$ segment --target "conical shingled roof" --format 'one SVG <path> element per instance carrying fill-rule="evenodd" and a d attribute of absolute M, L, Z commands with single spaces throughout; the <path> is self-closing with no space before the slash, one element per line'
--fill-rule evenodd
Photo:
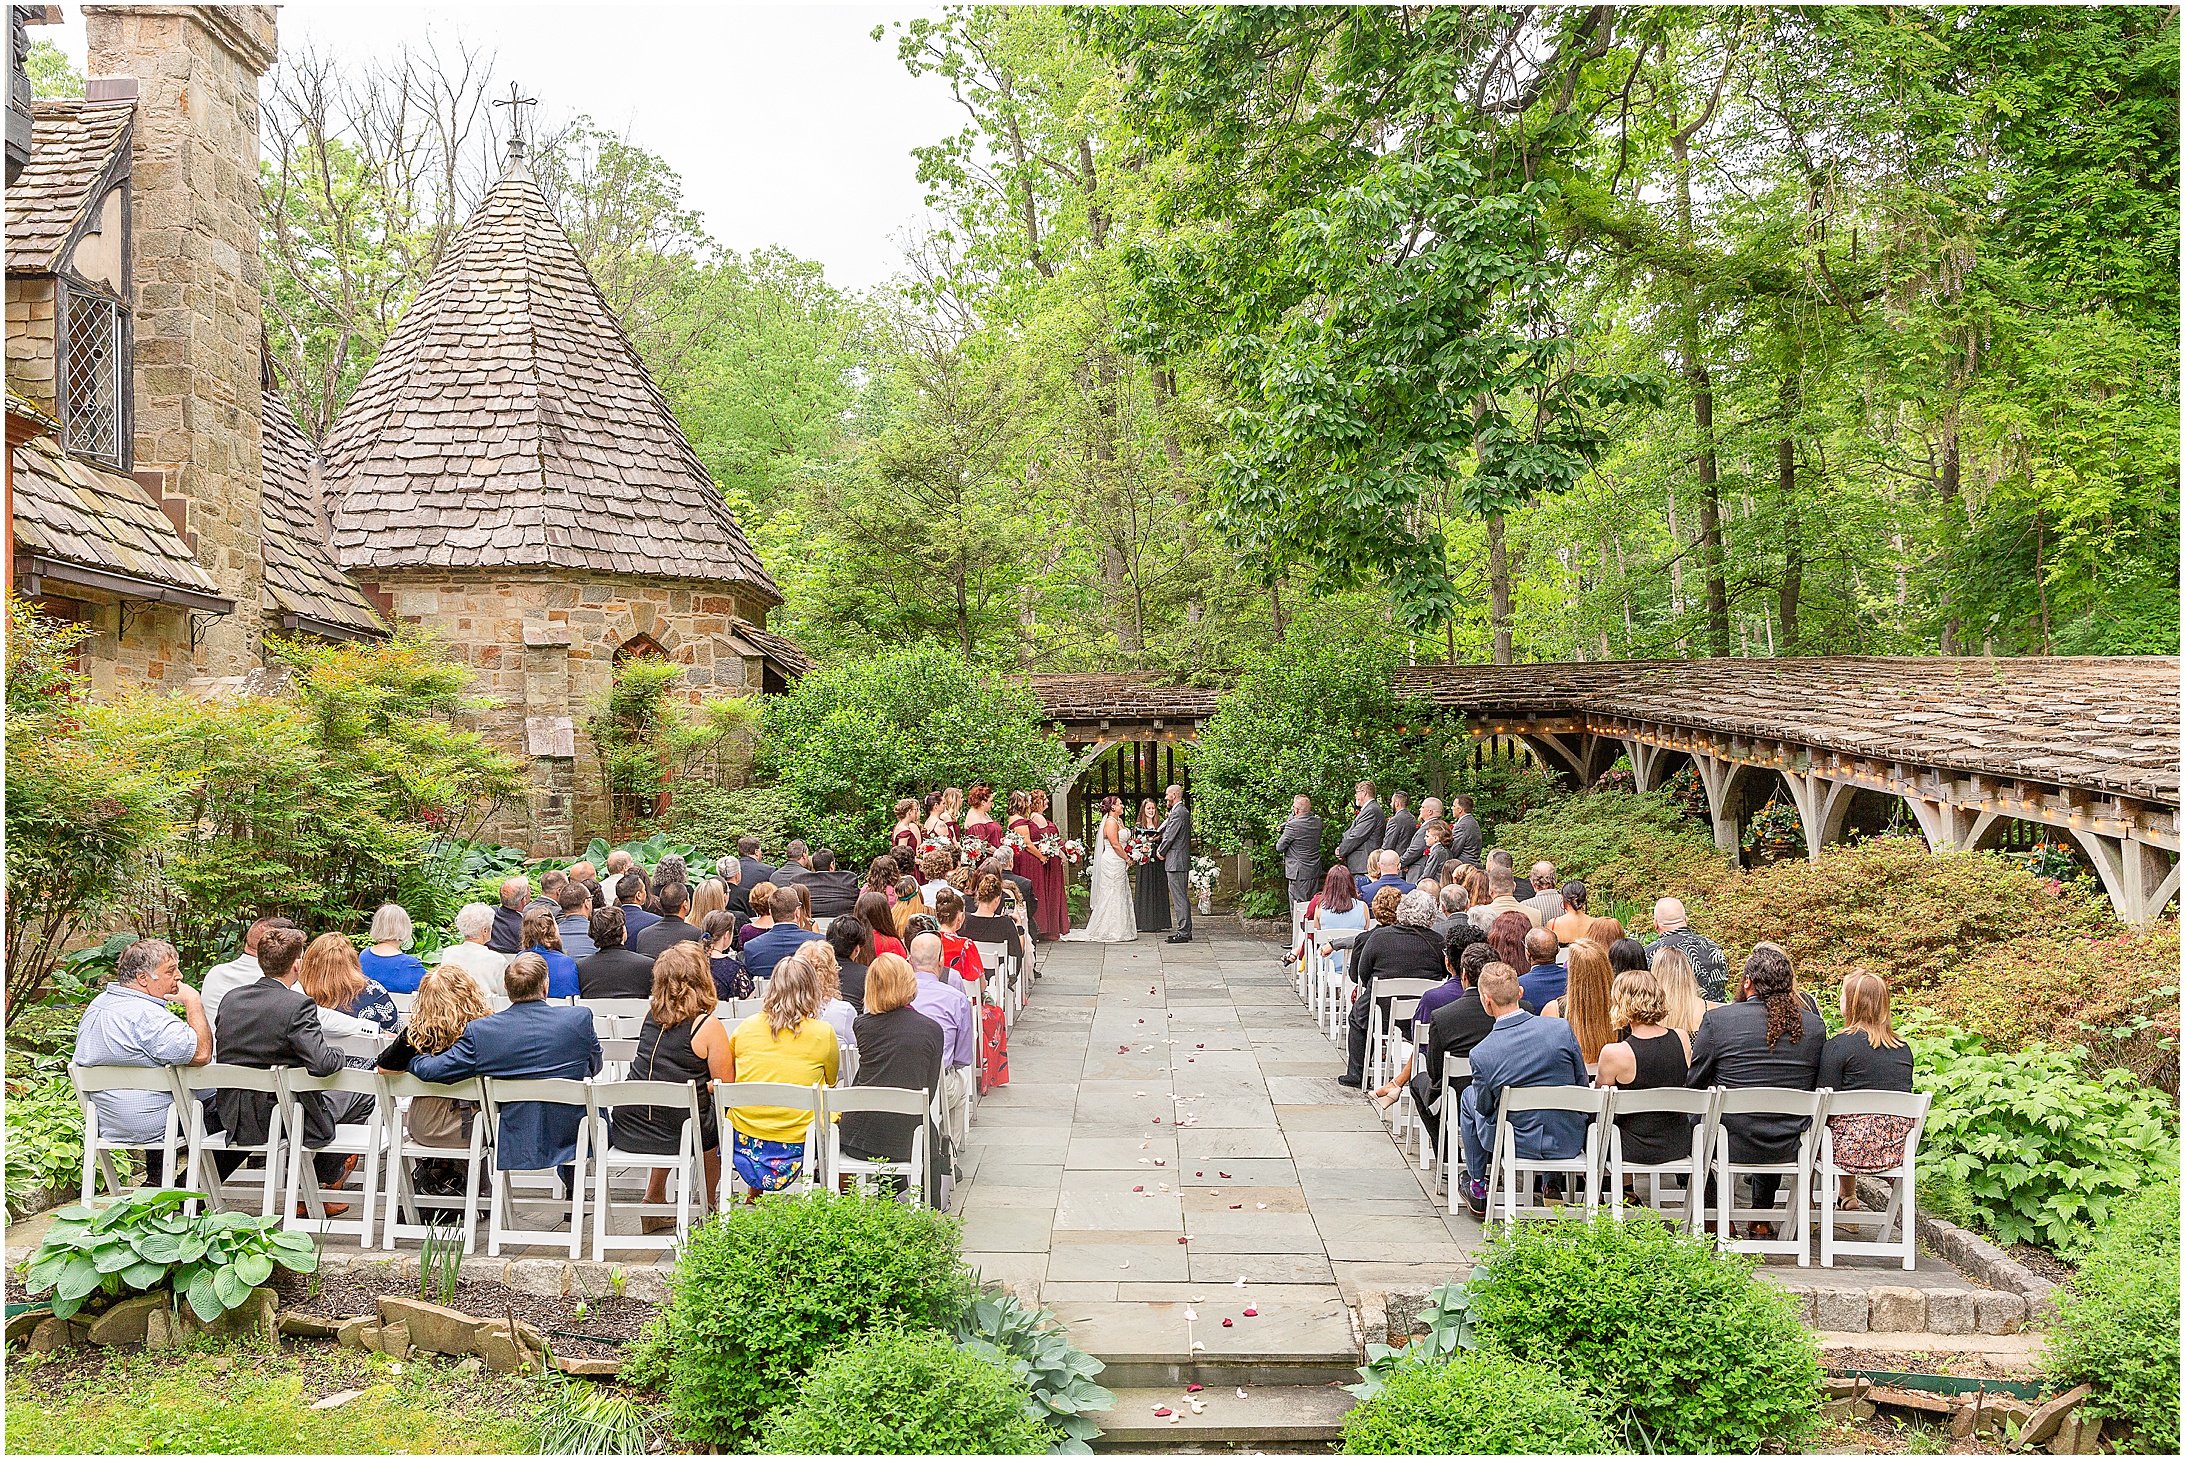
<path fill-rule="evenodd" d="M 348 570 L 545 567 L 733 583 L 779 604 L 780 595 L 525 166 L 512 159 L 395 329 L 325 442 L 323 479 L 339 560 Z"/>
<path fill-rule="evenodd" d="M 268 386 L 262 398 L 263 486 L 261 520 L 262 555 L 266 588 L 282 616 L 294 616 L 296 628 L 337 638 L 386 637 L 388 627 L 359 587 L 341 570 L 329 545 L 308 443 L 278 393 Z"/>

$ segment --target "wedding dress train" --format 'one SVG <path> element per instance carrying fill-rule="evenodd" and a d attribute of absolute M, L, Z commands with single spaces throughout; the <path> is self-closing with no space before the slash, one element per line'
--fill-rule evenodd
<path fill-rule="evenodd" d="M 1115 851 L 1104 826 L 1095 844 L 1091 882 L 1090 916 L 1086 928 L 1066 933 L 1066 940 L 1109 942 L 1135 941 L 1137 937 L 1133 892 L 1128 860 Z"/>

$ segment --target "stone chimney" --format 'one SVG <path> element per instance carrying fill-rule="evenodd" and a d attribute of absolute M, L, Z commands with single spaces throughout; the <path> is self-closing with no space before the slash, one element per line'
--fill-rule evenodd
<path fill-rule="evenodd" d="M 195 658 L 199 675 L 234 676 L 258 667 L 264 584 L 261 517 L 261 263 L 259 253 L 259 79 L 276 61 L 276 7 L 264 5 L 86 5 L 88 74 L 92 79 L 134 77 L 139 87 L 132 162 L 135 474 L 153 500 L 181 499 L 201 562 L 238 610 L 212 623 Z"/>

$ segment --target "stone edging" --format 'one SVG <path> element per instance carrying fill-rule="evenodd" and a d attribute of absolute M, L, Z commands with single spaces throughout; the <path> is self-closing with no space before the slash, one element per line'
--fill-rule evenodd
<path fill-rule="evenodd" d="M 1998 1290 L 2016 1294 L 2025 1300 L 2028 1322 L 2038 1322 L 2045 1317 L 2059 1285 L 2036 1274 L 1981 1237 L 1944 1220 L 1921 1213 L 1915 1216 L 1915 1233 L 1920 1241 L 1964 1272 Z M 1860 1197 L 1871 1205 L 1887 1205 L 1888 1191 L 1879 1183 L 1860 1178 Z"/>
<path fill-rule="evenodd" d="M 652 1264 L 637 1265 L 556 1258 L 511 1258 L 486 1256 L 481 1253 L 462 1258 L 460 1280 L 497 1283 L 526 1294 L 547 1297 L 586 1296 L 597 1298 L 618 1294 L 656 1305 L 667 1302 L 669 1266 Z M 393 1253 L 321 1247 L 320 1275 L 377 1274 L 413 1290 L 420 1279 L 420 1256 L 415 1253 Z"/>

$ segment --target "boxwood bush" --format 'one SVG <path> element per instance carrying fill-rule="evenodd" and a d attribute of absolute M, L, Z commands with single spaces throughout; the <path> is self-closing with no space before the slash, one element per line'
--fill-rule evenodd
<path fill-rule="evenodd" d="M 2175 1170 L 2116 1209 L 2098 1244 L 2081 1267 L 2071 1289 L 2059 1291 L 2044 1350 L 2048 1375 L 2060 1389 L 2088 1382 L 2094 1389 L 2088 1411 L 2128 1422 L 2137 1433 L 2134 1448 L 2152 1454 L 2177 1454 L 2180 1440 L 2180 1278 L 2179 1181 Z"/>
<path fill-rule="evenodd" d="M 1346 1416 L 1342 1432 L 1344 1453 L 1381 1455 L 1606 1453 L 1619 1449 L 1593 1401 L 1551 1368 L 1518 1360 L 1492 1349 L 1456 1353 L 1447 1362 L 1397 1369 L 1369 1400 Z"/>
<path fill-rule="evenodd" d="M 763 1415 L 795 1391 L 799 1379 L 846 1336 L 884 1329 L 945 1331 L 951 1327 L 973 1291 L 972 1277 L 960 1260 L 958 1222 L 929 1208 L 850 1194 L 769 1197 L 716 1218 L 693 1232 L 672 1279 L 668 1366 L 670 1409 L 676 1431 L 687 1440 L 746 1450 L 757 1436 Z"/>
<path fill-rule="evenodd" d="M 1589 910 L 1606 916 L 1611 904 L 1634 903 L 1651 907 L 1656 898 L 1672 893 L 1691 901 L 1729 887 L 1736 876 L 1707 833 L 1660 792 L 1641 796 L 1615 791 L 1602 791 L 1557 799 L 1497 828 L 1495 844 L 1510 851 L 1520 869 L 1542 859 L 1553 862 L 1563 877 L 1583 879 L 1589 887 Z"/>
<path fill-rule="evenodd" d="M 1020 1455 L 1045 1453 L 1054 1433 L 1027 1411 L 1027 1391 L 1014 1376 L 994 1360 L 932 1333 L 875 1333 L 856 1337 L 825 1359 L 808 1375 L 795 1399 L 775 1413 L 766 1427 L 761 1449 L 772 1454 L 853 1455 Z"/>
<path fill-rule="evenodd" d="M 1794 1440 L 1817 1418 L 1821 1373 L 1815 1338 L 1801 1323 L 1790 1295 L 1755 1278 L 1751 1259 L 1718 1253 L 1711 1242 L 1641 1218 L 1619 1222 L 1604 1214 L 1588 1224 L 1572 1220 L 1518 1224 L 1492 1244 L 1471 1286 L 1470 1319 L 1481 1344 L 1551 1368 L 1598 1399 L 1621 1443 L 1646 1452 L 1751 1452 L 1766 1440 Z"/>

